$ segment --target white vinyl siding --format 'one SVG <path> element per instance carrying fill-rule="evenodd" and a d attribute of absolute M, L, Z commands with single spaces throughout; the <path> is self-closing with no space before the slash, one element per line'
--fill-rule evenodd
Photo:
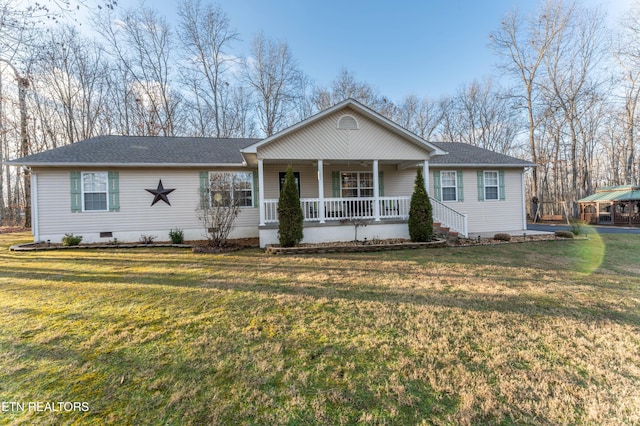
<path fill-rule="evenodd" d="M 178 228 L 183 229 L 187 240 L 202 240 L 206 238 L 203 224 L 197 218 L 196 210 L 199 205 L 199 171 L 191 169 L 147 169 L 143 170 L 121 169 L 117 172 L 119 176 L 119 210 L 118 215 L 108 211 L 96 211 L 89 214 L 73 213 L 70 208 L 71 198 L 69 171 L 54 169 L 37 169 L 38 179 L 37 197 L 40 208 L 39 223 L 40 238 L 58 242 L 65 233 L 72 233 L 83 236 L 83 242 L 100 241 L 105 242 L 112 238 L 100 239 L 99 232 L 112 232 L 113 237 L 121 241 L 138 241 L 142 234 L 158 236 L 156 241 L 169 241 L 168 232 L 172 229 Z M 259 212 L 258 208 L 242 207 L 230 238 L 257 237 L 258 233 Z M 165 188 L 176 188 L 169 196 L 172 205 L 160 203 L 150 206 L 153 196 L 144 190 L 148 188 L 155 188 L 161 178 Z"/>
<path fill-rule="evenodd" d="M 290 133 L 258 149 L 258 159 L 290 160 L 305 159 L 360 160 L 367 159 L 392 160 L 424 160 L 429 154 L 428 150 L 409 141 L 405 137 L 393 132 L 353 110 L 342 110 L 328 116 L 319 121 Z M 338 120 L 346 113 L 358 122 L 358 130 L 342 130 L 337 127 Z"/>
<path fill-rule="evenodd" d="M 522 187 L 523 169 L 512 169 L 498 170 L 500 201 L 484 201 L 484 170 L 472 169 L 464 169 L 462 180 L 462 188 L 459 192 L 459 197 L 464 197 L 464 201 L 459 201 L 455 204 L 449 203 L 446 204 L 459 212 L 467 213 L 469 230 L 471 233 L 488 232 L 519 231 L 526 232 L 523 220 Z M 434 175 L 442 171 L 431 166 Z M 432 192 L 437 185 L 436 181 L 432 178 Z M 476 186 L 479 190 L 476 196 Z M 478 180 L 482 186 L 478 186 Z M 503 185 L 499 182 L 503 180 Z"/>

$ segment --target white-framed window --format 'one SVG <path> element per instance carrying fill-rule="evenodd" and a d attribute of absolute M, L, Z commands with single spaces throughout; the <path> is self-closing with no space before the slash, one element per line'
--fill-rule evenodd
<path fill-rule="evenodd" d="M 372 172 L 340 172 L 341 195 L 343 198 L 374 197 L 374 181 Z"/>
<path fill-rule="evenodd" d="M 82 211 L 109 211 L 108 200 L 108 172 L 82 172 L 81 177 L 82 187 Z"/>
<path fill-rule="evenodd" d="M 499 175 L 498 171 L 484 171 L 484 200 L 500 200 L 499 185 Z"/>
<path fill-rule="evenodd" d="M 240 207 L 253 207 L 253 172 L 210 172 L 209 177 L 211 202 L 217 201 L 229 205 L 233 202 L 237 203 Z"/>
<path fill-rule="evenodd" d="M 457 183 L 458 179 L 456 171 L 443 171 L 440 173 L 441 181 L 441 197 L 442 201 L 458 201 L 458 192 Z"/>

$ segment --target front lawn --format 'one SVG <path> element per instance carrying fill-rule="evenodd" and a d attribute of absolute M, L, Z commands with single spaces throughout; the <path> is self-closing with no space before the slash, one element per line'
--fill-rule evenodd
<path fill-rule="evenodd" d="M 380 253 L 314 255 L 293 257 L 269 256 L 256 249 L 223 255 L 195 254 L 182 248 L 85 250 L 13 253 L 7 247 L 30 237 L 26 234 L 0 234 L 0 424 L 331 424 L 640 424 L 640 240 L 637 235 L 590 236 L 589 241 L 557 241 Z"/>

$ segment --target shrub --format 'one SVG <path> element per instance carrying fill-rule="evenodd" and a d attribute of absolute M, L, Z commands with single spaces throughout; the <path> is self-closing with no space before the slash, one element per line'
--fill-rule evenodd
<path fill-rule="evenodd" d="M 297 186 L 292 168 L 290 165 L 287 169 L 283 188 L 280 194 L 278 205 L 278 210 L 279 224 L 278 233 L 280 245 L 284 247 L 292 247 L 299 243 L 303 237 L 303 222 L 304 218 L 300 202 Z"/>
<path fill-rule="evenodd" d="M 503 241 L 510 241 L 511 239 L 511 235 L 507 233 L 496 233 L 493 238 L 494 240 Z"/>
<path fill-rule="evenodd" d="M 227 241 L 230 234 L 234 227 L 235 221 L 240 212 L 240 208 L 238 199 L 232 199 L 229 195 L 220 193 L 212 194 L 210 193 L 212 182 L 217 188 L 225 184 L 223 177 L 210 177 L 209 188 L 205 191 L 201 190 L 200 195 L 200 203 L 196 211 L 198 218 L 204 226 L 205 235 L 208 241 L 208 245 L 219 249 L 227 245 Z"/>
<path fill-rule="evenodd" d="M 157 237 L 157 236 L 143 234 L 143 235 L 140 236 L 139 241 L 142 244 L 152 244 Z"/>
<path fill-rule="evenodd" d="M 73 233 L 66 233 L 61 242 L 63 246 L 74 246 L 79 245 L 83 238 L 82 236 L 74 236 Z"/>
<path fill-rule="evenodd" d="M 565 238 L 574 238 L 575 236 L 574 232 L 562 230 L 559 230 L 554 232 L 556 237 Z"/>
<path fill-rule="evenodd" d="M 573 218 L 569 218 L 569 223 L 571 227 L 570 231 L 575 235 L 578 236 L 582 234 L 583 230 L 582 228 L 584 224 L 580 219 Z"/>
<path fill-rule="evenodd" d="M 184 234 L 183 230 L 182 230 L 178 228 L 174 229 L 171 229 L 169 233 L 170 240 L 171 240 L 173 244 L 183 244 L 184 242 Z"/>
<path fill-rule="evenodd" d="M 411 198 L 408 224 L 410 239 L 415 242 L 423 242 L 430 241 L 433 236 L 433 227 L 432 206 L 425 188 L 424 180 L 421 167 L 418 167 L 417 174 L 414 185 L 414 191 Z"/>

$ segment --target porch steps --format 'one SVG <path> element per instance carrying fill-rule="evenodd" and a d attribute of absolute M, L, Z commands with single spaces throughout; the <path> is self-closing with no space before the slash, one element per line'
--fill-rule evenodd
<path fill-rule="evenodd" d="M 447 238 L 457 238 L 459 233 L 457 231 L 453 231 L 449 228 L 451 227 L 444 226 L 439 222 L 434 222 L 433 225 L 434 234 L 437 235 L 441 235 Z"/>

